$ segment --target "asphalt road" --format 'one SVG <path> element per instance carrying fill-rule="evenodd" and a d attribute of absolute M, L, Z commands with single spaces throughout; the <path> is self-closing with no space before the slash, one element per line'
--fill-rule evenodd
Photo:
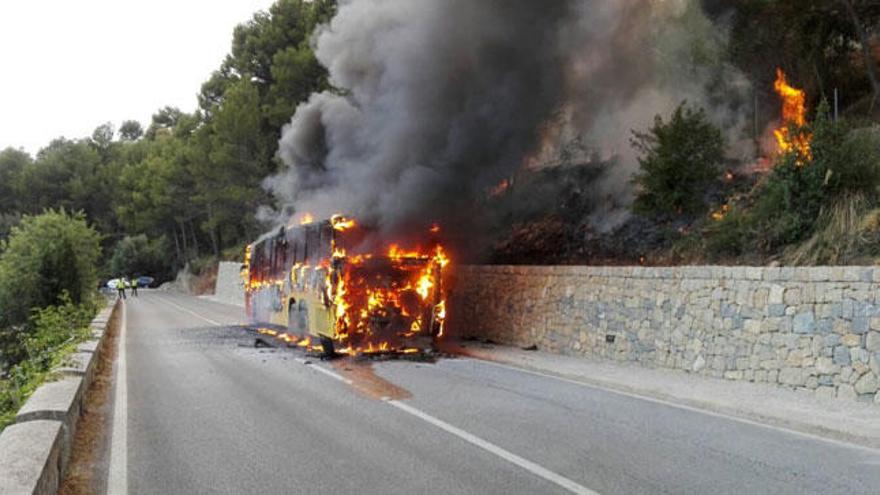
<path fill-rule="evenodd" d="M 549 493 L 880 493 L 880 452 L 680 408 L 471 359 L 442 359 L 434 363 L 393 361 L 359 364 L 344 360 L 329 362 L 306 358 L 300 350 L 254 348 L 254 336 L 241 326 L 244 316 L 238 308 L 173 293 L 146 291 L 126 303 L 127 324 L 120 362 L 125 379 L 115 387 L 116 406 L 110 464 L 110 493 L 127 488 L 129 493 L 254 493 L 475 493 L 524 494 Z"/>

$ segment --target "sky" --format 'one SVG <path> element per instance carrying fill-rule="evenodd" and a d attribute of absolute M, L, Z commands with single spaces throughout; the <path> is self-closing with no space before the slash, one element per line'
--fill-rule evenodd
<path fill-rule="evenodd" d="M 0 0 L 0 150 L 8 147 L 21 148 L 33 154 L 56 137 L 79 138 L 89 136 L 96 127 L 109 121 L 117 128 L 123 120 L 139 120 L 146 128 L 154 111 L 168 104 L 186 111 L 196 110 L 199 87 L 220 64 L 229 51 L 234 27 L 250 19 L 255 12 L 268 9 L 273 0 Z"/>

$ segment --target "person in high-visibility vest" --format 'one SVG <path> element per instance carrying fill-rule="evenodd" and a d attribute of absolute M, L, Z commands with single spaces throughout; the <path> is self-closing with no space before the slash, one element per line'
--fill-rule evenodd
<path fill-rule="evenodd" d="M 138 277 L 135 277 L 129 280 L 129 284 L 131 289 L 131 292 L 133 297 L 138 297 Z"/>
<path fill-rule="evenodd" d="M 118 297 L 121 299 L 126 299 L 125 291 L 127 282 L 124 276 L 117 278 L 116 285 L 118 293 Z"/>

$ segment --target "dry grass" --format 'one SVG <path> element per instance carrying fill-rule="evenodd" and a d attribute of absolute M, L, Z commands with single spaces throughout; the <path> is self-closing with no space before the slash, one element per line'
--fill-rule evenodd
<path fill-rule="evenodd" d="M 73 441 L 71 456 L 66 475 L 57 493 L 65 495 L 104 493 L 106 478 L 106 457 L 109 451 L 110 430 L 109 425 L 112 414 L 112 405 L 109 400 L 112 392 L 114 363 L 116 358 L 118 329 L 120 316 L 117 312 L 110 322 L 107 333 L 101 347 L 94 378 L 85 396 L 86 400 L 83 406 L 83 413 L 77 424 L 77 431 Z"/>
<path fill-rule="evenodd" d="M 872 264 L 877 246 L 878 235 L 880 235 L 880 210 L 870 210 L 869 203 L 863 196 L 854 195 L 843 199 L 821 212 L 818 221 L 820 226 L 810 238 L 785 253 L 783 257 L 785 264 L 798 265 L 823 265 Z"/>

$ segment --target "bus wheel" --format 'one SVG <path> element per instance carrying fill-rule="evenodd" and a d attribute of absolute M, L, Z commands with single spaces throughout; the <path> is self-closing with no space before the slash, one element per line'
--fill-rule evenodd
<path fill-rule="evenodd" d="M 322 347 L 323 351 L 323 358 L 331 358 L 335 356 L 335 352 L 333 340 L 324 336 L 320 336 L 320 343 Z"/>

